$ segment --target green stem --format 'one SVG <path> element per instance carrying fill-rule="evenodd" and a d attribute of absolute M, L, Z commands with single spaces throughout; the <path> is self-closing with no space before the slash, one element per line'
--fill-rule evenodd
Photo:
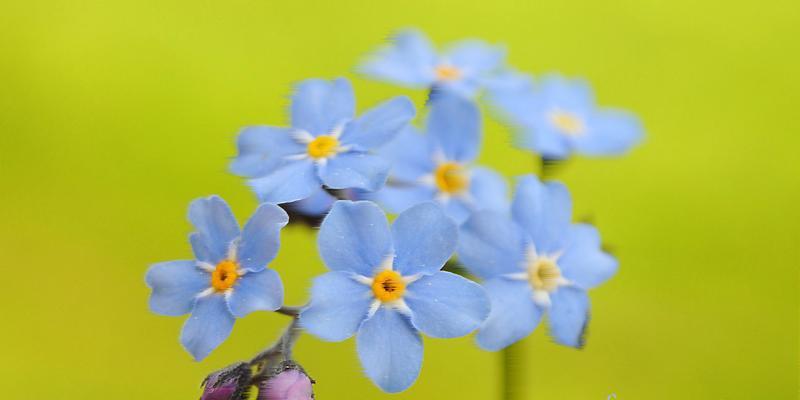
<path fill-rule="evenodd" d="M 527 374 L 526 368 L 524 347 L 521 341 L 507 347 L 500 352 L 501 358 L 501 400 L 520 400 L 528 398 L 526 391 L 527 387 L 524 381 Z"/>

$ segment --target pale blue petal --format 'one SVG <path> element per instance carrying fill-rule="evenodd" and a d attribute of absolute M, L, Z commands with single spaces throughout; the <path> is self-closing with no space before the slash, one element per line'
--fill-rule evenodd
<path fill-rule="evenodd" d="M 431 104 L 427 124 L 427 132 L 436 148 L 441 151 L 448 160 L 466 162 L 474 160 L 478 154 L 481 138 L 481 123 L 480 112 L 474 102 L 456 94 L 440 94 Z"/>
<path fill-rule="evenodd" d="M 416 184 L 409 184 L 407 185 L 399 184 L 395 186 L 386 185 L 380 190 L 376 192 L 368 194 L 368 198 L 373 199 L 382 205 L 388 212 L 399 214 L 411 207 L 421 203 L 433 200 L 437 191 L 431 186 Z"/>
<path fill-rule="evenodd" d="M 464 75 L 475 75 L 488 73 L 501 67 L 505 61 L 506 51 L 502 46 L 491 45 L 481 40 L 463 40 L 453 45 L 446 53 L 444 57 L 447 61 L 461 70 Z"/>
<path fill-rule="evenodd" d="M 569 230 L 569 243 L 558 263 L 565 278 L 585 289 L 590 289 L 603 283 L 615 274 L 619 265 L 616 259 L 601 249 L 601 242 L 599 234 L 596 228 L 587 224 L 573 224 Z"/>
<path fill-rule="evenodd" d="M 342 145 L 357 145 L 364 149 L 373 149 L 388 143 L 414 118 L 416 111 L 414 105 L 408 97 L 398 96 L 368 110 L 355 120 L 347 125 L 341 137 Z"/>
<path fill-rule="evenodd" d="M 455 222 L 446 215 L 441 207 L 431 202 L 427 202 L 415 206 L 400 214 L 392 226 L 392 234 L 395 250 L 394 269 L 403 275 L 411 275 L 419 273 L 430 274 L 440 270 L 453 253 L 456 247 L 458 230 Z"/>
<path fill-rule="evenodd" d="M 311 289 L 311 301 L 309 306 L 300 313 L 300 325 L 314 335 L 328 341 L 342 341 L 353 335 L 366 317 L 371 304 L 374 299 L 370 287 L 355 281 L 350 272 L 334 271 L 315 278 Z"/>
<path fill-rule="evenodd" d="M 557 160 L 566 159 L 570 154 L 572 150 L 570 140 L 564 135 L 551 126 L 548 120 L 531 129 L 524 132 L 525 137 L 519 141 L 520 147 L 531 149 L 541 154 L 544 159 Z M 543 126 L 546 122 L 547 126 Z"/>
<path fill-rule="evenodd" d="M 588 113 L 593 109 L 595 104 L 593 92 L 588 82 L 582 79 L 570 79 L 557 75 L 546 75 L 540 81 L 538 87 L 538 95 L 542 97 L 544 107 L 548 109 L 554 108 L 578 114 L 584 114 Z"/>
<path fill-rule="evenodd" d="M 358 67 L 358 71 L 371 78 L 414 87 L 425 87 L 433 83 L 436 58 L 435 50 L 429 41 L 421 32 L 414 30 L 404 30 L 391 37 L 391 43 L 381 48 L 373 54 L 363 63 Z"/>
<path fill-rule="evenodd" d="M 353 118 L 355 110 L 355 101 L 352 87 L 349 81 L 343 77 L 330 81 L 319 79 L 308 79 L 297 84 L 292 98 L 291 111 L 292 126 L 306 131 L 315 136 L 329 133 L 337 126 Z"/>
<path fill-rule="evenodd" d="M 237 279 L 228 299 L 228 305 L 232 314 L 237 318 L 241 318 L 254 311 L 272 311 L 276 310 L 282 306 L 284 292 L 281 280 L 277 272 L 271 269 L 264 269 L 258 272 L 249 272 Z"/>
<path fill-rule="evenodd" d="M 238 248 L 238 260 L 241 266 L 251 271 L 263 270 L 276 256 L 280 245 L 280 230 L 287 225 L 289 218 L 286 212 L 275 204 L 265 203 L 258 207 L 252 216 L 245 225 L 242 234 L 241 241 Z"/>
<path fill-rule="evenodd" d="M 372 277 L 375 270 L 392 252 L 392 239 L 385 213 L 376 205 L 368 201 L 337 201 L 322 223 L 318 237 L 318 245 L 321 257 L 329 269 L 336 271 L 350 271 L 368 277 Z"/>
<path fill-rule="evenodd" d="M 266 126 L 255 126 L 244 128 L 237 138 L 238 156 L 231 162 L 230 169 L 235 174 L 247 177 L 255 177 L 267 174 L 282 164 L 286 155 L 301 154 L 306 152 L 305 146 L 294 140 L 290 135 L 292 129 Z"/>
<path fill-rule="evenodd" d="M 196 199 L 190 204 L 188 216 L 191 223 L 195 226 L 197 235 L 190 239 L 198 260 L 216 264 L 227 256 L 229 246 L 240 234 L 238 223 L 226 202 L 218 196 L 211 196 L 204 198 Z"/>
<path fill-rule="evenodd" d="M 493 210 L 505 213 L 509 210 L 508 187 L 504 178 L 494 171 L 487 168 L 479 167 L 473 167 L 470 171 L 471 177 L 469 191 L 477 209 L 482 210 Z"/>
<path fill-rule="evenodd" d="M 333 204 L 337 199 L 322 188 L 318 188 L 308 197 L 304 199 L 291 203 L 290 206 L 301 213 L 312 216 L 316 216 L 324 214 L 328 212 Z"/>
<path fill-rule="evenodd" d="M 297 161 L 288 162 L 268 175 L 250 180 L 248 183 L 253 189 L 258 196 L 261 202 L 277 203 L 277 204 L 295 201 L 305 198 L 311 195 L 313 191 L 321 186 L 321 182 L 317 174 L 316 167 L 311 160 L 295 160 Z"/>
<path fill-rule="evenodd" d="M 355 188 L 370 191 L 375 191 L 382 187 L 386 181 L 390 165 L 388 161 L 379 156 L 365 153 L 349 152 L 339 154 L 332 158 L 329 158 L 326 165 L 320 167 L 319 171 L 319 175 L 323 183 L 327 186 L 333 189 Z"/>
<path fill-rule="evenodd" d="M 419 375 L 423 356 L 423 347 L 421 338 L 411 325 L 407 318 L 398 312 L 382 306 L 372 317 L 362 323 L 357 336 L 357 349 L 361 363 L 367 376 L 378 386 L 383 390 L 390 393 L 400 392 L 410 387 Z"/>
<path fill-rule="evenodd" d="M 417 329 L 429 336 L 440 338 L 454 338 L 466 335 L 480 326 L 490 313 L 490 302 L 483 288 L 474 282 L 449 272 L 439 271 L 432 275 L 422 277 L 408 286 L 404 299 L 412 312 L 411 322 Z"/>
<path fill-rule="evenodd" d="M 564 345 L 575 347 L 583 347 L 584 335 L 589 318 L 590 304 L 587 294 L 584 290 L 576 287 L 562 286 L 554 292 L 550 294 L 551 306 L 548 315 L 550 329 L 550 333 L 557 342 Z"/>
<path fill-rule="evenodd" d="M 390 142 L 381 148 L 378 153 L 392 163 L 391 172 L 391 177 L 396 180 L 415 181 L 422 176 L 432 173 L 435 167 L 433 159 L 432 148 L 426 136 L 421 134 L 417 129 L 409 125 Z"/>
<path fill-rule="evenodd" d="M 513 219 L 522 226 L 525 232 L 532 239 L 538 254 L 553 254 L 562 250 L 565 245 L 571 217 L 572 202 L 568 191 L 563 184 L 556 182 L 541 183 L 535 176 L 527 175 L 519 179 L 512 205 L 512 211 Z"/>
<path fill-rule="evenodd" d="M 471 214 L 477 206 L 474 201 L 469 201 L 460 197 L 453 197 L 443 201 L 442 205 L 447 215 L 451 218 L 458 224 L 463 223 Z"/>
<path fill-rule="evenodd" d="M 184 324 L 180 337 L 180 341 L 184 348 L 199 362 L 207 356 L 226 339 L 228 338 L 232 330 L 235 319 L 229 310 L 223 295 L 219 294 L 213 294 L 198 299 L 190 316 Z"/>
<path fill-rule="evenodd" d="M 488 210 L 475 212 L 461 227 L 459 234 L 458 255 L 459 261 L 465 265 L 471 273 L 481 278 L 486 279 L 503 274 L 522 272 L 525 258 L 525 243 L 519 227 L 506 216 L 497 212 Z"/>
<path fill-rule="evenodd" d="M 483 81 L 486 88 L 486 97 L 493 111 L 497 112 L 501 118 L 515 125 L 517 125 L 528 119 L 534 108 L 534 87 L 531 75 L 521 73 L 507 69 Z"/>
<path fill-rule="evenodd" d="M 634 114 L 621 110 L 604 110 L 594 113 L 586 122 L 588 132 L 583 135 L 579 136 L 574 139 L 576 150 L 582 153 L 595 156 L 623 154 L 640 141 L 643 135 L 643 129 L 639 120 Z"/>
<path fill-rule="evenodd" d="M 182 260 L 158 263 L 151 266 L 146 273 L 145 282 L 152 290 L 149 302 L 150 309 L 155 313 L 170 316 L 178 316 L 190 312 L 195 301 L 195 297 L 210 286 L 210 274 L 198 268 L 195 261 Z"/>
<path fill-rule="evenodd" d="M 532 297 L 532 291 L 527 281 L 514 281 L 503 278 L 496 278 L 485 282 L 484 286 L 491 301 L 491 313 L 476 335 L 478 346 L 486 350 L 495 351 L 500 350 L 528 336 L 538 325 L 541 319 L 542 312 L 534 303 Z"/>

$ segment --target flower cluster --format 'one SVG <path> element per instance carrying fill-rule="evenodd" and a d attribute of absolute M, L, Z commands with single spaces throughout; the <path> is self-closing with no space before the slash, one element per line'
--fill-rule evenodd
<path fill-rule="evenodd" d="M 259 126 L 245 128 L 238 137 L 238 155 L 231 164 L 231 172 L 244 177 L 262 203 L 241 230 L 227 204 L 217 195 L 193 201 L 188 215 L 196 230 L 189 237 L 195 260 L 163 262 L 150 266 L 145 279 L 152 292 L 149 306 L 154 313 L 175 316 L 191 313 L 181 332 L 181 343 L 196 360 L 203 359 L 229 336 L 235 320 L 255 311 L 278 311 L 295 319 L 276 350 L 267 350 L 247 365 L 248 376 L 211 375 L 206 386 L 207 398 L 232 398 L 227 393 L 245 393 L 250 386 L 260 388 L 259 398 L 312 398 L 311 381 L 298 367 L 280 369 L 282 379 L 268 384 L 249 371 L 271 365 L 297 365 L 288 358 L 297 327 L 329 342 L 356 337 L 358 357 L 367 376 L 385 392 L 405 391 L 418 377 L 423 359 L 422 334 L 437 338 L 456 338 L 476 332 L 477 345 L 486 350 L 500 350 L 528 336 L 547 314 L 550 335 L 561 345 L 582 347 L 590 308 L 587 292 L 615 274 L 618 262 L 602 248 L 598 231 L 591 225 L 573 222 L 570 195 L 565 185 L 528 175 L 517 178 L 513 199 L 509 199 L 506 179 L 492 169 L 476 164 L 482 142 L 480 102 L 486 101 L 502 120 L 514 127 L 518 148 L 537 152 L 546 161 L 561 160 L 573 154 L 621 155 L 640 140 L 642 128 L 632 113 L 596 107 L 588 84 L 552 75 L 536 80 L 505 65 L 505 49 L 477 40 L 461 41 L 440 52 L 418 31 L 404 30 L 364 60 L 357 70 L 370 78 L 430 90 L 421 130 L 414 125 L 416 110 L 410 99 L 398 96 L 355 116 L 355 97 L 348 79 L 310 79 L 297 84 L 291 98 L 291 127 Z M 329 271 L 313 280 L 310 303 L 298 308 L 284 306 L 281 279 L 268 265 L 278 253 L 280 230 L 290 222 L 318 223 L 317 248 Z M 460 275 L 447 271 L 452 264 L 461 264 L 466 272 Z M 389 225 L 386 212 L 398 215 Z"/>

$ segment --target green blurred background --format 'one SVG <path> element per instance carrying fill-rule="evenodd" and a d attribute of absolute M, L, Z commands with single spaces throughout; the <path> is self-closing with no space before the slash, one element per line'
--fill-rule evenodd
<path fill-rule="evenodd" d="M 249 356 L 273 340 L 288 321 L 286 317 L 264 313 L 239 320 L 230 339 L 202 363 L 193 362 L 177 342 L 182 319 L 149 314 L 143 275 L 150 262 L 190 257 L 186 204 L 198 196 L 219 193 L 243 219 L 257 204 L 240 179 L 225 172 L 239 127 L 249 124 L 284 124 L 290 83 L 309 77 L 352 77 L 361 109 L 396 94 L 408 94 L 421 106 L 425 94 L 359 79 L 351 71 L 358 59 L 398 27 L 419 26 L 439 44 L 467 36 L 508 44 L 511 65 L 536 74 L 553 71 L 590 79 L 602 104 L 624 106 L 642 115 L 648 139 L 627 158 L 572 161 L 556 175 L 572 188 L 577 217 L 591 216 L 622 262 L 615 279 L 592 292 L 593 314 L 587 347 L 582 352 L 552 344 L 541 328 L 526 341 L 528 399 L 633 399 L 790 399 L 798 397 L 798 233 L 800 189 L 797 176 L 800 6 L 796 0 L 745 1 L 629 0 L 609 2 L 553 1 L 379 1 L 51 1 L 7 0 L 0 4 L 0 253 L 2 260 L 0 381 L 5 399 L 190 399 L 199 397 L 198 385 L 207 372 Z M 396 399 L 493 399 L 499 391 L 499 355 L 478 350 L 469 338 L 427 341 L 423 371 L 416 385 Z M 304 336 L 295 354 L 316 379 L 319 399 L 386 399 L 361 373 L 352 341 L 332 345 Z M 297 227 L 284 231 L 282 251 L 274 264 L 286 283 L 288 305 L 305 302 L 311 277 L 324 271 L 311 230 Z M 508 130 L 488 118 L 482 161 L 510 177 L 535 169 L 531 156 L 508 147 Z"/>

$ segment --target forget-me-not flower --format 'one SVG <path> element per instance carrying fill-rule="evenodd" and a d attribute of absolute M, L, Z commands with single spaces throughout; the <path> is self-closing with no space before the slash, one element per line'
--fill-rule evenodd
<path fill-rule="evenodd" d="M 599 234 L 595 228 L 586 224 L 571 224 L 571 199 L 565 186 L 554 182 L 542 183 L 533 176 L 520 178 L 512 206 L 512 219 L 494 212 L 484 211 L 475 213 L 461 226 L 458 250 L 459 260 L 474 274 L 482 279 L 492 303 L 491 314 L 477 334 L 477 341 L 480 347 L 490 350 L 499 350 L 525 337 L 536 328 L 543 314 L 548 313 L 551 334 L 558 343 L 575 347 L 582 346 L 583 335 L 588 319 L 589 301 L 586 291 L 608 280 L 617 271 L 617 261 L 602 250 Z"/>
<path fill-rule="evenodd" d="M 439 271 L 455 249 L 458 233 L 456 225 L 435 203 L 420 204 L 400 214 L 390 229 L 384 212 L 372 202 L 337 201 L 321 226 L 318 238 L 319 251 L 330 272 L 315 278 L 311 292 L 311 303 L 300 315 L 300 325 L 323 340 L 342 341 L 356 334 L 358 354 L 367 376 L 383 390 L 389 392 L 403 391 L 414 382 L 420 371 L 423 353 L 419 330 L 431 337 L 448 338 L 464 336 L 478 327 L 489 314 L 489 302 L 483 289 L 477 284 L 452 273 Z"/>
<path fill-rule="evenodd" d="M 488 169 L 471 165 L 478 154 L 481 138 L 481 120 L 479 110 L 473 102 L 456 95 L 441 95 L 431 102 L 425 135 L 420 134 L 412 127 L 407 128 L 396 139 L 380 150 L 380 154 L 393 162 L 389 181 L 383 189 L 369 195 L 389 210 L 398 213 L 416 204 L 434 199 L 444 207 L 448 215 L 460 223 L 464 221 L 472 211 L 487 209 L 504 211 L 507 207 L 506 183 L 500 175 Z"/>
<path fill-rule="evenodd" d="M 372 150 L 391 140 L 415 116 L 415 108 L 407 97 L 397 97 L 376 106 L 354 119 L 355 103 L 352 87 L 346 79 L 341 78 L 331 81 L 312 79 L 306 80 L 297 85 L 291 101 L 291 127 L 256 126 L 243 129 L 238 140 L 239 156 L 232 162 L 231 169 L 234 173 L 251 178 L 249 183 L 263 202 L 284 203 L 306 198 L 323 185 L 333 189 L 355 188 L 371 191 L 377 190 L 384 184 L 389 166 L 382 158 L 372 154 Z"/>
<path fill-rule="evenodd" d="M 474 96 L 494 74 L 503 68 L 506 52 L 502 47 L 492 45 L 480 40 L 465 40 L 455 43 L 439 54 L 433 45 L 421 32 L 411 29 L 405 29 L 393 35 L 391 42 L 370 55 L 357 69 L 371 78 L 414 88 L 434 88 L 452 91 L 468 97 Z"/>
<path fill-rule="evenodd" d="M 277 272 L 266 267 L 276 256 L 279 246 L 279 232 L 288 222 L 288 216 L 279 206 L 266 203 L 259 207 L 241 230 L 228 205 L 218 195 L 193 201 L 189 208 L 189 218 L 196 230 L 189 237 L 196 260 L 171 261 L 154 264 L 146 273 L 146 283 L 153 290 L 148 304 L 154 313 L 170 316 L 178 316 L 192 312 L 183 327 L 180 342 L 197 361 L 203 359 L 229 336 L 235 320 L 257 310 L 274 311 L 283 304 L 283 287 Z"/>
<path fill-rule="evenodd" d="M 551 75 L 528 87 L 523 86 L 515 88 L 505 85 L 499 85 L 489 92 L 489 97 L 509 120 L 518 127 L 517 146 L 538 152 L 546 159 L 564 159 L 574 152 L 592 156 L 615 155 L 624 153 L 639 141 L 643 134 L 643 129 L 637 117 L 629 112 L 617 109 L 600 108 L 596 106 L 593 93 L 588 83 L 582 80 L 569 80 L 559 76 Z"/>

